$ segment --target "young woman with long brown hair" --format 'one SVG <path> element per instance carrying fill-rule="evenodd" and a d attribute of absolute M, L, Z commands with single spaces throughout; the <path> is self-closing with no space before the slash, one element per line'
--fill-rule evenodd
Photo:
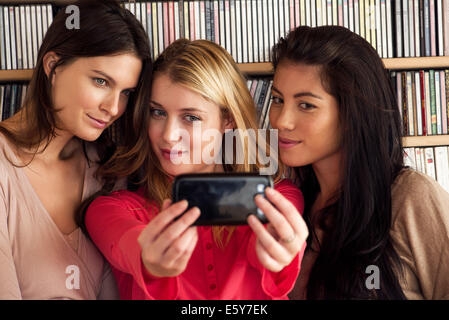
<path fill-rule="evenodd" d="M 182 39 L 174 42 L 154 62 L 149 119 L 143 119 L 148 125 L 148 136 L 141 135 L 149 144 L 147 149 L 137 149 L 131 144 L 123 154 L 118 153 L 115 165 L 108 168 L 108 174 L 117 176 L 131 174 L 142 166 L 143 178 L 139 182 L 137 191 L 120 191 L 95 199 L 87 210 L 85 220 L 88 232 L 94 242 L 110 262 L 117 279 L 122 299 L 286 299 L 298 275 L 307 230 L 300 214 L 303 207 L 302 196 L 298 189 L 286 180 L 275 179 L 275 188 L 266 192 L 273 205 L 260 195 L 254 200 L 270 221 L 266 229 L 253 215 L 248 218 L 248 226 L 230 226 L 196 227 L 191 225 L 201 213 L 194 207 L 181 216 L 188 206 L 186 200 L 170 204 L 172 182 L 175 176 L 185 173 L 240 172 L 260 173 L 262 166 L 258 162 L 251 164 L 248 148 L 242 140 L 235 147 L 245 154 L 243 163 L 200 160 L 197 164 L 192 158 L 196 151 L 204 156 L 211 139 L 202 140 L 202 134 L 195 136 L 194 127 L 199 124 L 201 132 L 215 131 L 219 147 L 210 154 L 213 159 L 227 158 L 229 150 L 222 147 L 226 130 L 257 130 L 255 107 L 244 80 L 231 56 L 220 46 L 205 40 L 190 41 Z M 136 160 L 135 153 L 145 154 L 147 158 L 143 164 Z M 182 131 L 190 137 L 183 140 Z M 188 160 L 176 163 L 174 159 Z"/>
<path fill-rule="evenodd" d="M 75 220 L 75 213 L 82 200 L 101 188 L 103 180 L 94 178 L 98 164 L 105 164 L 116 149 L 115 141 L 132 144 L 137 139 L 128 128 L 137 126 L 148 102 L 148 88 L 151 81 L 151 62 L 149 45 L 144 29 L 130 12 L 120 7 L 119 1 L 106 0 L 102 1 L 81 1 L 73 4 L 79 8 L 80 29 L 66 29 L 66 20 L 69 16 L 63 9 L 58 13 L 46 34 L 39 50 L 36 64 L 23 107 L 12 117 L 0 123 L 0 299 L 80 299 L 117 298 L 117 288 L 107 263 L 89 239 L 81 232 Z M 112 140 L 111 124 L 120 118 L 116 132 L 116 140 Z"/>
<path fill-rule="evenodd" d="M 361 37 L 343 27 L 327 26 L 315 28 L 300 27 L 291 32 L 273 48 L 274 77 L 272 91 L 273 102 L 269 114 L 272 127 L 279 130 L 279 150 L 281 160 L 292 169 L 295 178 L 305 197 L 305 217 L 310 233 L 300 276 L 290 297 L 296 299 L 449 299 L 449 248 L 449 196 L 437 182 L 427 176 L 404 167 L 401 137 L 401 120 L 395 94 L 388 73 L 374 48 Z"/>

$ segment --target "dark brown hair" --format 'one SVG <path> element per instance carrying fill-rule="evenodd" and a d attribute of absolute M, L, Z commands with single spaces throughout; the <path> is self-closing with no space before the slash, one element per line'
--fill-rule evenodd
<path fill-rule="evenodd" d="M 131 93 L 125 113 L 94 142 L 100 157 L 100 163 L 104 164 L 115 150 L 117 141 L 126 144 L 134 143 L 140 130 L 140 118 L 147 108 L 151 78 L 152 63 L 148 38 L 140 22 L 127 10 L 121 7 L 118 1 L 112 0 L 83 0 L 73 3 L 80 11 L 80 29 L 67 29 L 66 22 L 68 15 L 63 8 L 59 11 L 47 32 L 38 53 L 36 64 L 23 107 L 23 112 L 19 121 L 20 127 L 13 130 L 0 122 L 0 130 L 16 147 L 26 150 L 38 150 L 40 146 L 46 147 L 55 136 L 56 123 L 55 118 L 56 111 L 51 98 L 51 82 L 55 69 L 61 66 L 69 64 L 78 58 L 113 55 L 125 53 L 135 54 L 142 62 L 142 68 L 138 84 L 135 92 Z M 50 51 L 55 52 L 59 57 L 48 78 L 44 70 L 43 58 Z M 113 140 L 113 135 L 119 134 Z"/>
<path fill-rule="evenodd" d="M 401 275 L 400 259 L 393 247 L 390 232 L 392 224 L 392 209 L 391 188 L 395 179 L 403 167 L 403 157 L 401 139 L 401 122 L 396 97 L 386 69 L 377 53 L 371 45 L 361 37 L 345 28 L 334 26 L 325 26 L 316 28 L 300 27 L 292 31 L 273 48 L 273 60 L 274 70 L 279 64 L 286 63 L 315 65 L 320 67 L 323 87 L 338 100 L 339 108 L 339 119 L 342 127 L 343 179 L 338 195 L 334 202 L 312 217 L 310 211 L 320 189 L 319 184 L 311 165 L 294 168 L 301 189 L 304 195 L 306 206 L 304 216 L 310 231 L 308 245 L 315 236 L 313 218 L 318 217 L 317 223 L 324 231 L 325 236 L 320 245 L 319 255 L 310 274 L 307 290 L 307 299 L 371 299 L 401 299 L 405 298 L 398 279 Z M 365 272 L 368 265 L 376 265 L 380 271 L 380 290 L 368 290 L 365 283 L 368 276 Z"/>

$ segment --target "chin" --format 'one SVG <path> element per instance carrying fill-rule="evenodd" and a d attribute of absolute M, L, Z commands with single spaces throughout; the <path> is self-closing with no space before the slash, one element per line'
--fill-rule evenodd
<path fill-rule="evenodd" d="M 103 131 L 102 132 L 88 133 L 80 134 L 76 134 L 76 136 L 80 139 L 85 141 L 92 142 L 96 141 L 101 135 Z"/>

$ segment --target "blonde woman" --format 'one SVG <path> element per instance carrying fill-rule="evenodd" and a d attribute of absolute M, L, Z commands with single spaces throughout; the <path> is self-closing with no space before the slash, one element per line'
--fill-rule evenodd
<path fill-rule="evenodd" d="M 169 201 L 172 180 L 177 175 L 186 173 L 239 172 L 260 172 L 260 165 L 250 163 L 246 144 L 238 146 L 246 156 L 243 164 L 233 163 L 224 165 L 217 161 L 193 161 L 194 146 L 199 146 L 202 155 L 210 142 L 195 136 L 194 129 L 200 127 L 202 132 L 209 130 L 216 132 L 220 146 L 226 129 L 256 130 L 254 105 L 243 78 L 229 54 L 224 49 L 206 40 L 178 40 L 169 46 L 155 62 L 148 124 L 148 150 L 137 149 L 132 146 L 116 155 L 116 165 L 109 168 L 109 174 L 118 176 L 134 173 L 140 165 L 135 154 L 145 154 L 146 158 L 140 169 L 145 173 L 136 192 L 122 191 L 97 198 L 88 208 L 85 218 L 86 227 L 92 239 L 112 265 L 122 299 L 286 299 L 297 278 L 308 232 L 300 213 L 303 209 L 302 193 L 288 181 L 276 179 L 275 188 L 267 191 L 267 197 L 272 204 L 260 196 L 255 198 L 256 205 L 264 212 L 270 222 L 266 229 L 254 216 L 248 217 L 248 226 L 231 227 L 227 226 L 197 227 L 192 225 L 201 213 L 194 207 L 181 216 L 187 208 L 186 200 L 173 204 Z M 213 152 L 215 159 L 223 155 L 219 152 Z M 184 139 L 183 132 L 190 138 Z"/>

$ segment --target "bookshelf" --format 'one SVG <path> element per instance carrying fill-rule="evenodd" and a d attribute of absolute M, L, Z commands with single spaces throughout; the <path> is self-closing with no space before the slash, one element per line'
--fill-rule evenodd
<path fill-rule="evenodd" d="M 392 58 L 386 58 L 382 59 L 386 68 L 390 70 L 408 70 L 449 68 L 449 56 L 433 56 L 431 57 Z M 414 136 L 408 136 L 403 138 L 404 147 L 418 147 L 441 146 L 449 145 L 449 134 L 444 135 Z M 238 65 L 241 71 L 246 75 L 250 77 L 267 77 L 272 76 L 273 72 L 272 67 L 270 62 L 260 62 L 258 63 L 239 63 Z M 22 70 L 0 70 L 0 84 L 4 84 L 9 82 L 24 81 L 30 81 L 33 71 L 32 69 L 24 69 Z M 51 4 L 57 6 L 63 6 L 74 2 L 74 0 L 20 0 L 15 1 L 7 0 L 0 0 L 0 5 L 13 5 L 36 4 Z M 129 0 L 121 2 L 126 3 L 140 2 L 138 1 Z"/>

